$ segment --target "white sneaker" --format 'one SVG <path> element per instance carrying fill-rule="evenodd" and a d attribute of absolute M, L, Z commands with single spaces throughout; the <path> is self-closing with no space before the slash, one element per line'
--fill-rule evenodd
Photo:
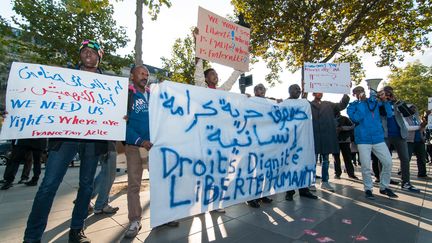
<path fill-rule="evenodd" d="M 317 190 L 315 185 L 311 185 L 309 188 L 310 191 L 314 191 L 315 192 Z"/>
<path fill-rule="evenodd" d="M 142 226 L 140 221 L 134 221 L 132 222 L 131 222 L 128 228 L 128 229 L 125 234 L 125 238 L 134 238 L 138 233 L 141 230 Z"/>
<path fill-rule="evenodd" d="M 336 191 L 334 189 L 329 182 L 322 182 L 321 185 L 321 189 L 327 190 L 332 192 Z"/>

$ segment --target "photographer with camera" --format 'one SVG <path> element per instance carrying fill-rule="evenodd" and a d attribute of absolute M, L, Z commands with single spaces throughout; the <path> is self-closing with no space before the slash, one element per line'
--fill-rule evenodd
<path fill-rule="evenodd" d="M 385 86 L 380 94 L 379 99 L 384 102 L 386 101 L 390 102 L 393 114 L 391 117 L 383 110 L 380 111 L 381 119 L 384 130 L 385 140 L 388 147 L 393 146 L 397 152 L 401 164 L 402 180 L 401 188 L 411 192 L 418 193 L 421 191 L 410 184 L 410 172 L 408 148 L 407 142 L 408 130 L 412 130 L 404 120 L 404 117 L 409 117 L 415 114 L 410 110 L 405 102 L 397 99 L 391 86 Z"/>

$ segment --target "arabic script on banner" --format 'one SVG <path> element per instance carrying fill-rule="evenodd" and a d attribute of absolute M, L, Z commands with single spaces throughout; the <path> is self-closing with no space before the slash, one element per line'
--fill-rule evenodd
<path fill-rule="evenodd" d="M 1 139 L 12 139 L 46 137 L 115 140 L 124 140 L 126 123 L 123 118 L 126 113 L 127 91 L 128 79 L 64 68 L 33 64 L 14 62 L 10 70 L 6 98 L 6 108 L 8 114 L 2 126 Z"/>
<path fill-rule="evenodd" d="M 167 81 L 152 87 L 150 102 L 150 122 L 151 140 L 154 145 L 150 151 L 151 209 L 151 225 L 156 226 L 180 218 L 205 212 L 292 189 L 307 187 L 314 182 L 315 166 L 311 111 L 309 103 L 305 100 L 287 100 L 280 104 L 261 98 L 248 98 L 243 95 L 170 82 Z"/>

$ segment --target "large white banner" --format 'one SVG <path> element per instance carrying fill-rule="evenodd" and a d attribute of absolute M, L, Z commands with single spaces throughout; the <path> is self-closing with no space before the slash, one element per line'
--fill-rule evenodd
<path fill-rule="evenodd" d="M 151 227 L 177 219 L 224 207 L 296 188 L 308 187 L 315 179 L 315 162 L 312 121 L 310 105 L 307 100 L 287 100 L 279 104 L 262 98 L 248 98 L 244 95 L 165 81 L 152 87 L 150 102 L 150 122 L 151 140 L 154 145 L 150 151 Z"/>
<path fill-rule="evenodd" d="M 350 67 L 349 63 L 304 63 L 304 88 L 306 92 L 329 93 L 334 93 L 349 94 L 351 85 L 350 72 Z"/>
<path fill-rule="evenodd" d="M 88 139 L 119 140 L 125 140 L 126 121 L 122 118 L 126 115 L 127 92 L 128 78 L 110 76 L 70 69 L 34 64 L 13 62 L 9 75 L 6 97 L 6 108 L 8 115 L 3 123 L 0 138 L 5 139 L 35 138 L 40 137 L 58 137 Z"/>

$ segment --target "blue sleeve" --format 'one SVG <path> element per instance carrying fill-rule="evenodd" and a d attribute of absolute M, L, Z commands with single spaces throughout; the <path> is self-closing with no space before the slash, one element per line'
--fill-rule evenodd
<path fill-rule="evenodd" d="M 144 140 L 144 139 L 140 137 L 139 133 L 138 133 L 134 130 L 133 126 L 132 126 L 128 124 L 126 130 L 126 143 L 129 144 L 134 145 L 141 146 L 141 145 Z"/>
<path fill-rule="evenodd" d="M 387 118 L 390 118 L 394 116 L 393 109 L 392 111 L 391 103 L 387 101 L 383 102 L 382 101 L 382 106 L 384 106 L 387 116 Z"/>
<path fill-rule="evenodd" d="M 360 104 L 362 104 L 358 101 L 353 101 L 355 102 L 350 103 L 347 109 L 347 113 L 349 117 L 354 123 L 358 123 L 364 119 L 364 115 L 360 108 Z"/>

